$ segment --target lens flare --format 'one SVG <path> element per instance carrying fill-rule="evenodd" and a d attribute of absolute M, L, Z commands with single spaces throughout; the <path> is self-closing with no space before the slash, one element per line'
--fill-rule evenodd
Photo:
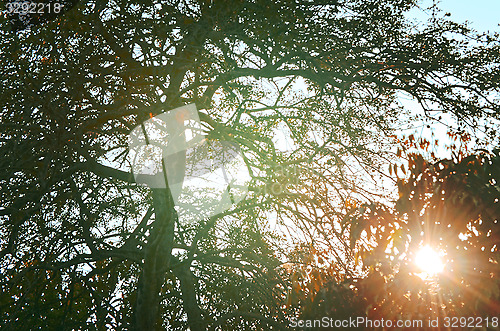
<path fill-rule="evenodd" d="M 434 276 L 439 273 L 443 271 L 444 267 L 444 264 L 441 259 L 441 254 L 437 252 L 433 249 L 430 246 L 426 245 L 419 250 L 416 254 L 415 261 L 416 266 L 420 269 L 421 273 L 419 276 L 424 279 L 424 278 L 428 278 Z"/>

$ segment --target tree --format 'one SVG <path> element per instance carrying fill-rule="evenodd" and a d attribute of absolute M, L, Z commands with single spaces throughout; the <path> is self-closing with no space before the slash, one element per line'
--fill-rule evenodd
<path fill-rule="evenodd" d="M 498 202 L 500 197 L 497 179 L 500 174 L 498 149 L 492 153 L 481 151 L 468 155 L 460 152 L 455 159 L 438 160 L 434 163 L 426 162 L 420 155 L 415 155 L 410 158 L 412 167 L 411 174 L 407 182 L 402 183 L 400 191 L 401 195 L 397 207 L 401 212 L 408 215 L 408 233 L 412 239 L 410 245 L 420 239 L 422 230 L 425 229 L 425 242 L 434 243 L 447 253 L 447 270 L 440 276 L 439 285 L 448 316 L 497 316 L 500 310 L 498 303 L 499 296 L 498 271 L 498 248 L 499 240 L 497 224 L 500 216 L 500 211 Z M 424 216 L 420 216 L 421 209 L 425 209 Z"/>
<path fill-rule="evenodd" d="M 500 285 L 498 281 L 498 255 L 499 238 L 497 225 L 500 215 L 499 203 L 500 195 L 497 179 L 500 174 L 498 149 L 492 152 L 481 150 L 471 153 L 452 145 L 457 152 L 452 159 L 442 159 L 426 160 L 424 156 L 428 153 L 428 145 L 424 144 L 423 153 L 408 153 L 408 175 L 398 180 L 399 198 L 394 207 L 374 203 L 353 209 L 350 216 L 352 224 L 356 224 L 368 233 L 364 238 L 359 238 L 360 252 L 367 275 L 361 279 L 350 279 L 341 284 L 333 282 L 324 285 L 312 303 L 306 305 L 304 312 L 306 317 L 312 319 L 321 316 L 338 316 L 339 307 L 333 303 L 337 300 L 347 302 L 339 309 L 346 309 L 358 316 L 367 316 L 373 320 L 419 320 L 426 321 L 440 319 L 435 326 L 445 330 L 454 323 L 456 327 L 485 327 L 492 330 L 498 327 Z M 445 252 L 446 266 L 443 272 L 431 278 L 421 274 L 415 263 L 417 248 L 424 243 Z M 455 141 L 466 142 L 471 139 L 468 134 L 458 135 L 450 134 Z"/>
<path fill-rule="evenodd" d="M 291 1 L 143 1 L 81 2 L 55 20 L 18 32 L 11 31 L 7 19 L 1 20 L 2 66 L 0 193 L 2 296 L 2 328 L 89 329 L 226 329 L 283 329 L 307 298 L 313 299 L 321 284 L 331 277 L 338 282 L 356 276 L 357 255 L 350 240 L 355 225 L 341 222 L 357 201 L 375 198 L 393 144 L 386 137 L 394 132 L 402 108 L 394 104 L 400 92 L 408 93 L 423 106 L 428 117 L 435 108 L 469 122 L 498 116 L 498 103 L 490 97 L 499 91 L 498 36 L 473 34 L 469 29 L 441 18 L 432 19 L 424 28 L 409 27 L 403 14 L 416 5 L 414 0 L 338 1 L 327 2 Z M 137 183 L 130 166 L 128 136 L 135 127 L 174 108 L 195 103 L 208 141 L 232 141 L 240 146 L 250 179 L 248 197 L 220 214 L 190 223 L 180 220 L 169 188 L 147 188 Z M 281 129 L 292 146 L 287 151 L 273 136 Z M 290 242 L 298 249 L 287 249 Z"/>

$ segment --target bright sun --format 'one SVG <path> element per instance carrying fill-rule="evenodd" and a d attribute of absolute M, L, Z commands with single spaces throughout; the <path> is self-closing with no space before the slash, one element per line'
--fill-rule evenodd
<path fill-rule="evenodd" d="M 415 262 L 417 266 L 421 271 L 420 277 L 424 279 L 424 278 L 428 278 L 437 274 L 443 271 L 444 267 L 440 254 L 431 248 L 430 246 L 426 245 L 420 249 L 417 253 L 415 258 Z"/>

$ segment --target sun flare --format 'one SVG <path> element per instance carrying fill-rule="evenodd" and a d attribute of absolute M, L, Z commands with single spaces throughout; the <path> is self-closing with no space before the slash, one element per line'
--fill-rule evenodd
<path fill-rule="evenodd" d="M 427 278 L 435 275 L 443 271 L 444 267 L 444 264 L 441 259 L 441 254 L 437 252 L 433 249 L 430 246 L 426 245 L 419 250 L 416 254 L 415 261 L 416 266 L 420 269 L 421 273 L 419 276 L 422 278 Z"/>

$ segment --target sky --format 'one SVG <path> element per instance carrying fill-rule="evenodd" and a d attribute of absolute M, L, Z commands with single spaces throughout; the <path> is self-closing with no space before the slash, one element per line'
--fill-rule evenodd
<path fill-rule="evenodd" d="M 498 25 L 500 22 L 500 0 L 477 0 L 473 1 L 469 0 L 441 0 L 439 6 L 443 11 L 451 14 L 450 19 L 459 23 L 465 22 L 466 20 L 471 22 L 471 27 L 479 31 L 495 31 L 500 32 L 500 28 Z M 420 6 L 424 8 L 431 6 L 434 0 L 420 0 Z M 424 18 L 425 20 L 425 14 L 415 14 L 415 17 Z"/>
<path fill-rule="evenodd" d="M 438 6 L 442 11 L 440 15 L 442 17 L 446 12 L 452 15 L 446 18 L 459 23 L 470 22 L 469 26 L 479 32 L 496 32 L 500 33 L 500 0 L 478 0 L 474 1 L 466 0 L 440 0 Z M 446 134 L 447 129 L 443 125 L 437 124 L 431 124 L 430 130 L 423 125 L 412 128 L 405 129 L 401 128 L 400 134 L 407 135 L 413 133 L 418 137 L 423 137 L 432 141 L 431 133 L 435 133 L 435 139 L 438 139 L 442 148 L 436 150 L 437 154 L 442 157 L 449 157 L 449 152 L 445 151 L 443 143 L 446 145 L 451 143 Z M 412 20 L 425 21 L 431 16 L 431 12 L 425 13 L 418 9 L 413 9 L 408 13 L 407 17 Z M 401 95 L 399 100 L 404 107 L 408 109 L 412 109 L 420 113 L 421 108 L 416 101 L 410 99 L 403 95 Z M 422 8 L 426 8 L 432 5 L 437 0 L 420 0 L 418 5 Z M 454 123 L 450 116 L 443 115 L 443 119 L 449 123 Z M 477 131 L 474 135 L 478 135 Z"/>

